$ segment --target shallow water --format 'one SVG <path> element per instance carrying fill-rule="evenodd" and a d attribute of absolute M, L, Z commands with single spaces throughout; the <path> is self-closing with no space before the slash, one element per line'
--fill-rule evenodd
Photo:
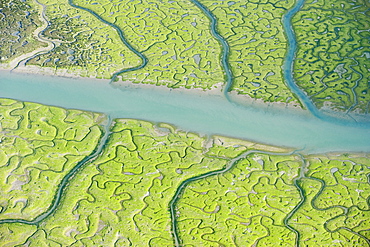
<path fill-rule="evenodd" d="M 139 88 L 130 87 L 121 89 L 117 89 L 108 85 L 108 81 L 88 79 L 77 79 L 35 75 L 24 75 L 1 71 L 0 76 L 0 97 L 22 100 L 57 106 L 105 113 L 114 118 L 132 118 L 158 122 L 165 122 L 176 125 L 182 129 L 209 135 L 214 134 L 236 137 L 273 145 L 293 147 L 299 149 L 303 148 L 306 153 L 318 153 L 332 151 L 370 151 L 370 124 L 357 125 L 356 123 L 338 124 L 334 121 L 329 122 L 318 119 L 307 113 L 287 109 L 269 108 L 260 108 L 236 105 L 229 102 L 222 96 L 201 94 L 191 94 L 176 90 L 162 89 L 145 87 Z"/>

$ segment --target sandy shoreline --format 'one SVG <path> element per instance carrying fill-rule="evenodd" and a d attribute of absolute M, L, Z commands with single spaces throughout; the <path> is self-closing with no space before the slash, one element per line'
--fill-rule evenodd
<path fill-rule="evenodd" d="M 18 67 L 14 69 L 7 64 L 0 64 L 0 70 L 3 71 L 12 71 L 13 73 L 26 74 L 30 75 L 35 74 L 39 75 L 52 76 L 63 77 L 67 78 L 86 79 L 109 80 L 107 79 L 99 79 L 92 77 L 86 77 L 79 75 L 83 73 L 83 71 L 78 71 L 73 72 L 67 69 L 62 69 L 60 68 L 56 69 L 48 67 L 40 67 L 35 65 L 19 66 Z"/>

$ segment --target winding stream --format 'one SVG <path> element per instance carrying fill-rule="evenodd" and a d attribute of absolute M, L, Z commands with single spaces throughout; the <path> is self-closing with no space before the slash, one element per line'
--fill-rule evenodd
<path fill-rule="evenodd" d="M 88 12 L 105 24 L 109 25 L 110 26 L 116 30 L 122 42 L 134 53 L 142 60 L 141 64 L 135 67 L 127 68 L 114 73 L 111 78 L 110 82 L 114 82 L 120 74 L 132 71 L 138 70 L 145 67 L 147 65 L 148 61 L 147 57 L 132 46 L 127 40 L 124 36 L 123 32 L 118 26 L 113 23 L 108 22 L 99 15 L 90 9 L 79 6 L 73 3 L 73 0 L 68 0 L 68 2 L 72 7 L 83 10 Z"/>
<path fill-rule="evenodd" d="M 172 227 L 172 233 L 174 241 L 176 247 L 182 246 L 178 233 L 177 221 L 176 216 L 176 206 L 179 199 L 187 185 L 192 182 L 210 177 L 216 175 L 225 173 L 229 171 L 241 160 L 245 158 L 250 154 L 256 153 L 272 155 L 280 155 L 278 156 L 287 155 L 291 155 L 296 152 L 283 153 L 279 153 L 256 150 L 248 150 L 240 155 L 230 160 L 230 161 L 226 167 L 222 169 L 208 172 L 204 174 L 193 177 L 183 181 L 177 189 L 174 196 L 170 202 L 169 206 L 170 208 Z"/>
<path fill-rule="evenodd" d="M 291 21 L 293 17 L 302 7 L 304 3 L 304 0 L 297 0 L 296 4 L 289 10 L 285 14 L 282 19 L 283 28 L 287 37 L 287 44 L 288 42 L 287 53 L 284 62 L 283 68 L 284 78 L 292 92 L 298 97 L 303 105 L 314 115 L 319 118 L 324 118 L 323 114 L 319 112 L 307 95 L 296 85 L 294 81 L 293 72 L 294 60 L 297 48 L 297 43 L 296 39 L 295 34 L 292 27 Z"/>
<path fill-rule="evenodd" d="M 337 117 L 325 114 L 316 108 L 310 97 L 299 88 L 295 82 L 294 77 L 294 66 L 295 56 L 297 49 L 297 44 L 296 37 L 294 31 L 292 27 L 292 19 L 297 12 L 301 9 L 303 5 L 305 0 L 297 0 L 295 5 L 290 9 L 286 12 L 282 19 L 283 28 L 284 28 L 287 39 L 288 44 L 287 51 L 283 66 L 283 70 L 284 78 L 290 89 L 299 99 L 300 101 L 305 107 L 310 112 L 316 117 L 323 120 L 328 121 L 333 121 L 339 123 L 338 119 Z M 352 120 L 356 121 L 352 116 L 348 115 L 348 111 L 346 116 L 352 119 Z M 345 124 L 346 120 L 341 123 Z"/>
<path fill-rule="evenodd" d="M 61 181 L 57 189 L 53 200 L 49 208 L 43 213 L 38 216 L 33 220 L 13 219 L 4 219 L 0 220 L 0 224 L 9 223 L 21 223 L 31 225 L 36 225 L 41 222 L 49 216 L 54 213 L 61 201 L 63 194 L 69 183 L 69 182 L 78 171 L 86 164 L 92 161 L 98 157 L 98 155 L 102 153 L 105 146 L 108 138 L 111 132 L 110 131 L 112 120 L 108 118 L 103 130 L 103 135 L 98 145 L 94 151 L 89 155 L 84 158 L 75 166 L 69 171 Z"/>
<path fill-rule="evenodd" d="M 213 36 L 218 40 L 222 47 L 222 51 L 221 62 L 223 68 L 225 72 L 226 79 L 225 84 L 223 89 L 223 93 L 226 99 L 230 102 L 232 102 L 229 95 L 229 92 L 232 85 L 233 79 L 234 78 L 228 61 L 230 50 L 229 46 L 226 40 L 223 36 L 218 33 L 217 28 L 217 20 L 213 13 L 197 0 L 191 0 L 210 20 L 211 21 L 210 25 L 210 29 Z"/>
<path fill-rule="evenodd" d="M 40 19 L 42 20 L 43 24 L 43 25 L 34 30 L 33 35 L 35 37 L 41 42 L 45 42 L 49 45 L 46 47 L 41 47 L 28 53 L 22 55 L 16 58 L 12 61 L 9 63 L 9 67 L 13 70 L 18 68 L 20 66 L 25 66 L 26 63 L 31 59 L 41 54 L 44 54 L 49 52 L 53 49 L 55 48 L 55 44 L 51 41 L 46 39 L 41 36 L 41 33 L 47 29 L 50 24 L 47 18 L 45 13 L 46 11 L 46 5 L 39 2 L 39 1 L 35 0 L 35 3 L 40 6 L 41 10 L 39 14 L 40 14 Z"/>
<path fill-rule="evenodd" d="M 5 72 L 0 72 L 0 97 L 36 102 L 49 105 L 106 113 L 111 118 L 129 118 L 142 119 L 154 122 L 167 122 L 189 131 L 198 132 L 209 135 L 215 134 L 243 138 L 266 144 L 302 148 L 304 153 L 318 153 L 334 151 L 355 151 L 370 152 L 370 122 L 358 123 L 350 122 L 325 115 L 318 110 L 306 94 L 302 92 L 294 82 L 293 73 L 293 64 L 297 46 L 295 36 L 291 24 L 291 19 L 302 6 L 305 0 L 298 0 L 296 5 L 283 16 L 283 23 L 289 44 L 284 66 L 284 77 L 290 88 L 299 98 L 312 115 L 302 111 L 276 108 L 272 107 L 247 107 L 235 104 L 230 101 L 228 92 L 232 84 L 233 77 L 228 60 L 229 52 L 229 46 L 225 39 L 217 32 L 217 20 L 209 10 L 196 0 L 191 0 L 211 21 L 211 34 L 222 44 L 222 55 L 221 62 L 225 71 L 226 81 L 222 96 L 218 95 L 200 95 L 188 93 L 178 90 L 173 90 L 150 87 L 138 87 L 134 86 L 117 89 L 101 81 L 88 79 L 75 79 L 36 75 L 24 75 Z M 0 223 L 12 223 L 37 224 L 52 214 L 57 208 L 64 192 L 70 180 L 80 168 L 94 159 L 102 152 L 110 133 L 111 119 L 105 126 L 104 134 L 96 150 L 76 165 L 63 179 L 59 185 L 52 204 L 47 211 L 30 221 L 19 219 L 10 219 L 0 220 Z M 231 160 L 225 168 L 200 175 L 186 180 L 181 183 L 170 203 L 170 209 L 172 224 L 172 232 L 176 246 L 182 245 L 178 233 L 175 208 L 181 195 L 188 184 L 201 179 L 227 172 L 242 159 L 252 153 L 260 153 L 274 155 L 289 155 L 293 153 L 278 153 L 250 150 Z M 114 28 L 118 33 L 122 42 L 141 59 L 142 63 L 138 66 L 121 70 L 112 75 L 111 82 L 123 73 L 140 69 L 146 66 L 148 59 L 140 52 L 131 46 L 118 26 L 105 20 L 93 11 L 75 4 L 70 0 L 69 4 L 74 7 L 88 12 L 104 23 Z M 300 190 L 302 200 L 286 218 L 284 222 L 289 229 L 287 222 L 289 218 L 304 202 L 304 192 Z M 301 189 L 297 181 L 296 188 Z"/>

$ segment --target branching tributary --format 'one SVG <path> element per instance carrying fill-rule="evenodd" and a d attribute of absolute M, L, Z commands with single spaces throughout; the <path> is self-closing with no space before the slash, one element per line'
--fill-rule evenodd
<path fill-rule="evenodd" d="M 138 70 L 143 68 L 147 65 L 148 61 L 147 57 L 142 53 L 140 52 L 131 45 L 124 36 L 123 32 L 118 26 L 113 23 L 109 22 L 104 19 L 99 15 L 90 9 L 79 6 L 73 3 L 73 0 L 68 0 L 68 2 L 72 7 L 83 10 L 88 12 L 98 19 L 102 22 L 110 26 L 116 30 L 122 42 L 134 53 L 143 61 L 140 65 L 134 67 L 123 69 L 113 74 L 111 79 L 111 83 L 115 81 L 119 75 L 128 72 Z"/>
<path fill-rule="evenodd" d="M 296 234 L 295 246 L 298 247 L 300 246 L 300 240 L 301 236 L 299 231 L 292 227 L 289 222 L 292 217 L 303 205 L 307 200 L 307 193 L 301 184 L 303 179 L 309 180 L 313 180 L 321 184 L 319 191 L 314 195 L 310 202 L 311 206 L 314 210 L 320 211 L 324 211 L 329 210 L 335 208 L 340 208 L 344 213 L 340 214 L 329 220 L 333 220 L 339 217 L 346 216 L 349 210 L 347 207 L 339 205 L 335 205 L 324 208 L 317 207 L 316 202 L 318 198 L 323 192 L 326 187 L 326 184 L 324 180 L 309 176 L 306 175 L 307 167 L 309 165 L 305 158 L 301 154 L 297 153 L 300 157 L 302 161 L 302 165 L 300 169 L 300 173 L 298 177 L 294 180 L 294 184 L 298 191 L 299 191 L 301 200 L 285 218 L 283 222 L 285 226 Z M 364 240 L 370 245 L 370 240 L 361 234 L 350 229 L 345 227 L 338 227 L 336 230 L 332 231 L 327 227 L 328 220 L 324 224 L 325 231 L 332 233 L 343 229 L 354 234 L 358 236 Z M 370 180 L 367 182 L 370 183 Z"/>
<path fill-rule="evenodd" d="M 232 169 L 237 163 L 243 159 L 245 159 L 248 155 L 256 153 L 262 154 L 273 155 L 277 155 L 281 156 L 290 155 L 294 154 L 296 151 L 291 152 L 287 153 L 279 153 L 257 150 L 249 150 L 230 160 L 230 162 L 223 168 L 219 170 L 211 171 L 188 179 L 183 181 L 177 189 L 174 196 L 170 202 L 169 206 L 170 210 L 172 226 L 172 234 L 174 239 L 174 243 L 176 247 L 182 246 L 181 240 L 178 233 L 178 229 L 176 215 L 176 207 L 179 200 L 184 191 L 188 185 L 192 182 L 207 178 L 213 176 L 226 173 Z M 297 234 L 297 239 L 299 236 Z"/>
<path fill-rule="evenodd" d="M 191 0 L 211 21 L 210 29 L 213 36 L 218 40 L 222 47 L 222 51 L 221 62 L 225 72 L 226 80 L 223 92 L 226 99 L 231 102 L 230 98 L 228 93 L 232 84 L 233 80 L 233 76 L 228 60 L 230 50 L 227 41 L 218 33 L 217 28 L 217 20 L 213 13 L 209 10 L 197 0 Z M 118 33 L 122 42 L 133 52 L 142 59 L 142 63 L 138 66 L 121 70 L 117 72 L 112 75 L 111 82 L 114 82 L 117 78 L 118 75 L 128 72 L 138 70 L 143 68 L 147 65 L 148 61 L 147 57 L 142 53 L 135 49 L 127 40 L 124 36 L 123 31 L 116 25 L 105 20 L 99 15 L 90 9 L 86 8 L 76 5 L 72 2 L 74 0 L 69 0 L 69 4 L 73 7 L 86 11 L 93 15 L 101 21 L 106 24 L 114 28 Z"/>
<path fill-rule="evenodd" d="M 300 102 L 316 117 L 323 120 L 329 121 L 333 120 L 343 125 L 347 125 L 349 121 L 342 121 L 335 117 L 324 114 L 317 109 L 310 97 L 299 88 L 295 82 L 293 74 L 293 68 L 297 46 L 296 36 L 293 30 L 291 21 L 294 15 L 301 9 L 304 4 L 305 0 L 298 0 L 296 4 L 289 10 L 285 14 L 282 19 L 283 26 L 287 37 L 287 52 L 284 61 L 283 69 L 284 79 L 290 89 L 297 97 Z M 231 103 L 238 104 L 231 99 L 230 100 L 229 92 L 233 82 L 234 78 L 229 61 L 228 62 L 230 50 L 229 45 L 225 38 L 217 31 L 217 19 L 212 12 L 197 0 L 190 0 L 211 20 L 210 29 L 213 36 L 222 45 L 221 64 L 225 72 L 226 80 L 223 91 L 224 97 Z M 348 114 L 347 114 L 352 120 L 357 121 Z"/>
<path fill-rule="evenodd" d="M 229 45 L 224 37 L 218 33 L 217 28 L 217 19 L 213 14 L 213 13 L 197 0 L 191 0 L 210 20 L 211 21 L 210 28 L 212 35 L 218 40 L 222 47 L 222 51 L 221 62 L 223 68 L 225 72 L 226 80 L 223 91 L 223 93 L 225 97 L 229 102 L 234 103 L 230 100 L 229 93 L 230 89 L 232 85 L 234 77 L 228 60 L 229 55 L 230 51 Z"/>
<path fill-rule="evenodd" d="M 306 0 L 298 0 L 296 4 L 289 10 L 285 14 L 282 19 L 283 26 L 287 37 L 287 51 L 284 62 L 283 69 L 284 78 L 288 86 L 291 90 L 308 110 L 317 118 L 327 121 L 334 121 L 337 123 L 344 125 L 348 125 L 348 121 L 344 119 L 341 119 L 327 115 L 318 110 L 308 95 L 306 94 L 296 85 L 293 74 L 293 68 L 297 46 L 296 38 L 292 26 L 291 21 L 293 17 L 302 7 L 305 1 Z M 230 48 L 227 40 L 217 31 L 217 19 L 210 10 L 197 0 L 189 0 L 195 5 L 210 19 L 210 29 L 211 33 L 218 41 L 222 47 L 221 64 L 225 73 L 225 82 L 223 92 L 224 96 L 229 103 L 238 104 L 231 99 L 230 98 L 229 91 L 232 86 L 234 78 L 232 70 L 229 61 Z M 123 69 L 113 74 L 111 78 L 111 83 L 117 80 L 118 76 L 124 73 L 141 69 L 147 65 L 148 59 L 144 54 L 133 47 L 125 37 L 122 29 L 115 24 L 107 21 L 98 14 L 92 10 L 75 4 L 74 5 L 73 0 L 67 0 L 72 7 L 86 11 L 104 23 L 110 26 L 116 30 L 122 42 L 134 53 L 142 60 L 141 64 L 137 66 Z M 348 115 L 353 121 L 354 119 Z"/>
<path fill-rule="evenodd" d="M 284 78 L 288 86 L 291 90 L 298 98 L 303 105 L 316 117 L 320 119 L 327 120 L 335 120 L 338 122 L 339 119 L 325 115 L 318 110 L 308 95 L 303 92 L 297 85 L 295 82 L 293 74 L 294 67 L 294 63 L 297 49 L 297 42 L 295 34 L 292 27 L 292 19 L 297 12 L 301 9 L 304 4 L 304 0 L 297 0 L 296 4 L 290 9 L 286 12 L 282 19 L 283 28 L 287 37 L 287 50 L 286 55 L 284 61 L 283 70 Z"/>
<path fill-rule="evenodd" d="M 55 212 L 61 202 L 64 192 L 68 185 L 70 181 L 75 175 L 79 171 L 84 167 L 84 165 L 89 163 L 94 160 L 102 153 L 107 142 L 109 136 L 111 132 L 110 131 L 112 121 L 110 117 L 107 117 L 107 123 L 102 127 L 104 127 L 103 131 L 103 135 L 100 140 L 99 144 L 96 148 L 91 154 L 80 161 L 76 166 L 71 169 L 61 181 L 58 187 L 53 200 L 50 207 L 43 213 L 32 220 L 14 219 L 4 219 L 0 220 L 0 224 L 9 223 L 21 223 L 31 225 L 37 225 Z"/>
<path fill-rule="evenodd" d="M 304 0 L 298 0 L 295 6 L 286 13 L 283 18 L 283 25 L 285 29 L 288 40 L 288 49 L 284 64 L 284 77 L 288 85 L 310 112 L 315 116 L 322 119 L 327 119 L 314 105 L 307 95 L 295 84 L 293 76 L 293 64 L 297 47 L 295 35 L 292 28 L 291 21 L 292 18 L 304 4 Z M 62 180 L 59 185 L 52 203 L 50 207 L 42 214 L 32 220 L 12 219 L 8 219 L 0 220 L 0 223 L 19 223 L 36 225 L 55 212 L 61 201 L 64 192 L 73 176 L 86 164 L 97 158 L 104 148 L 110 133 L 111 121 L 110 118 L 108 122 L 105 126 L 104 134 L 96 150 L 90 155 L 86 157 L 73 168 Z M 223 174 L 227 172 L 248 155 L 254 153 L 259 153 L 271 155 L 290 155 L 294 153 L 280 153 L 266 152 L 258 150 L 250 150 L 229 161 L 227 166 L 222 169 L 206 173 L 183 181 L 177 189 L 175 194 L 170 203 L 170 211 L 172 223 L 172 230 L 175 246 L 181 246 L 181 240 L 178 234 L 178 229 L 176 217 L 176 206 L 181 196 L 188 185 L 192 182 L 216 175 Z M 219 34 L 217 30 L 217 20 L 213 13 L 209 10 L 197 0 L 191 0 L 211 21 L 210 27 L 212 35 L 218 40 L 222 47 L 221 63 L 225 71 L 226 81 L 223 91 L 226 99 L 231 102 L 228 94 L 233 81 L 233 75 L 228 60 L 230 49 L 226 39 Z M 119 35 L 122 42 L 143 61 L 139 66 L 124 69 L 117 72 L 112 75 L 111 82 L 115 81 L 119 75 L 126 72 L 138 70 L 145 67 L 149 60 L 140 52 L 131 46 L 124 36 L 123 31 L 116 25 L 107 21 L 91 10 L 74 4 L 72 0 L 68 0 L 71 6 L 88 12 L 104 23 L 114 28 Z M 299 232 L 287 224 L 292 215 L 302 206 L 305 201 L 305 193 L 299 184 L 299 179 L 304 178 L 304 165 L 302 165 L 300 177 L 295 180 L 295 184 L 301 195 L 301 200 L 293 210 L 287 216 L 284 221 L 285 226 L 296 233 L 296 244 L 299 245 Z"/>
<path fill-rule="evenodd" d="M 41 33 L 45 31 L 50 25 L 50 23 L 47 18 L 45 13 L 46 11 L 46 5 L 41 3 L 36 0 L 35 1 L 35 3 L 39 5 L 41 8 L 40 14 L 40 18 L 44 23 L 44 24 L 36 29 L 33 33 L 33 34 L 40 42 L 44 42 L 48 44 L 48 46 L 46 47 L 42 47 L 35 50 L 26 54 L 24 54 L 18 57 L 9 63 L 10 67 L 14 70 L 20 66 L 24 66 L 28 61 L 35 57 L 39 55 L 44 54 L 49 52 L 55 48 L 55 43 L 50 40 L 46 39 L 41 36 Z"/>

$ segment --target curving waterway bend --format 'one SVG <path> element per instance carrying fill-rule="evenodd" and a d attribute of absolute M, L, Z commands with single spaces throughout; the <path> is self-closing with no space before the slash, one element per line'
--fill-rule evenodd
<path fill-rule="evenodd" d="M 310 97 L 301 90 L 295 83 L 293 69 L 297 45 L 296 37 L 292 25 L 291 21 L 295 14 L 301 9 L 304 4 L 305 0 L 297 0 L 296 4 L 286 12 L 282 19 L 283 28 L 287 37 L 287 52 L 284 60 L 283 71 L 284 79 L 290 89 L 298 98 L 311 114 L 320 119 L 327 121 L 335 121 L 346 126 L 348 120 L 338 120 L 338 117 L 342 118 L 344 116 L 340 114 L 333 116 L 325 114 L 317 109 Z M 189 0 L 195 5 L 210 19 L 210 31 L 213 36 L 220 44 L 222 48 L 221 62 L 225 75 L 225 82 L 223 90 L 223 94 L 227 101 L 233 104 L 238 104 L 231 99 L 230 98 L 229 92 L 233 83 L 234 77 L 230 64 L 228 60 L 230 51 L 229 45 L 225 38 L 217 31 L 217 19 L 210 10 L 197 0 Z M 112 75 L 110 83 L 114 82 L 118 76 L 124 73 L 141 69 L 147 65 L 148 59 L 144 54 L 132 46 L 125 37 L 122 29 L 115 24 L 108 21 L 103 18 L 91 9 L 80 6 L 73 3 L 73 0 L 68 0 L 68 2 L 71 6 L 88 12 L 101 21 L 115 29 L 124 45 L 125 45 L 142 60 L 141 64 L 137 66 L 120 70 Z M 352 116 L 348 115 L 348 111 L 346 118 L 350 117 L 350 121 L 356 121 Z"/>
<path fill-rule="evenodd" d="M 303 5 L 304 0 L 298 0 L 295 6 L 286 13 L 283 18 L 283 23 L 288 40 L 288 49 L 284 64 L 284 77 L 289 87 L 300 99 L 304 105 L 315 117 L 309 116 L 304 113 L 278 109 L 245 107 L 231 103 L 228 92 L 232 84 L 233 76 L 228 60 L 230 50 L 227 42 L 217 31 L 217 20 L 213 14 L 197 0 L 191 0 L 196 6 L 200 8 L 211 21 L 210 27 L 212 34 L 222 45 L 221 63 L 225 71 L 226 83 L 223 92 L 225 100 L 216 96 L 196 96 L 173 90 L 172 92 L 155 89 L 131 88 L 120 90 L 96 81 L 70 79 L 45 76 L 26 76 L 0 72 L 0 97 L 13 98 L 15 99 L 84 110 L 103 112 L 112 118 L 130 118 L 143 119 L 156 122 L 167 122 L 188 130 L 199 132 L 211 135 L 216 134 L 243 138 L 274 145 L 304 148 L 306 153 L 313 153 L 333 151 L 370 151 L 370 123 L 355 124 L 347 122 L 325 115 L 318 110 L 306 94 L 302 92 L 294 82 L 293 73 L 293 64 L 297 47 L 296 40 L 291 24 L 291 19 Z M 110 133 L 111 119 L 105 126 L 104 134 L 96 150 L 80 162 L 64 177 L 59 185 L 53 201 L 48 210 L 33 220 L 11 219 L 0 220 L 0 223 L 13 223 L 38 224 L 49 216 L 54 213 L 61 201 L 64 192 L 71 178 L 86 164 L 92 161 L 102 152 Z M 176 205 L 182 193 L 188 184 L 194 181 L 227 172 L 242 159 L 253 153 L 261 153 L 273 155 L 289 155 L 293 153 L 278 153 L 250 150 L 229 161 L 225 168 L 200 175 L 186 180 L 181 183 L 170 203 L 170 209 L 172 224 L 172 232 L 176 246 L 181 246 L 181 240 L 178 235 L 176 216 Z M 104 23 L 114 28 L 118 33 L 122 42 L 143 61 L 140 65 L 119 71 L 112 75 L 111 82 L 123 73 L 140 69 L 146 66 L 148 59 L 140 52 L 131 46 L 118 26 L 105 20 L 93 11 L 75 4 L 69 0 L 71 6 L 88 12 Z M 302 200 L 293 211 L 298 209 L 304 201 L 303 191 L 300 191 Z M 284 222 L 288 228 L 287 221 L 289 214 Z M 300 188 L 297 182 L 296 187 Z"/>
<path fill-rule="evenodd" d="M 209 18 L 211 22 L 210 25 L 210 29 L 213 36 L 218 40 L 222 47 L 221 64 L 225 72 L 226 80 L 223 90 L 223 93 L 225 97 L 229 102 L 233 103 L 230 98 L 229 96 L 229 92 L 234 78 L 228 59 L 230 51 L 229 45 L 224 37 L 218 33 L 217 28 L 217 19 L 213 14 L 213 13 L 197 0 L 189 0 L 193 3 Z"/>
<path fill-rule="evenodd" d="M 103 127 L 103 134 L 98 145 L 94 151 L 83 159 L 66 174 L 59 184 L 52 202 L 49 208 L 43 213 L 38 216 L 33 220 L 13 219 L 4 219 L 0 220 L 0 224 L 9 223 L 20 223 L 30 225 L 37 225 L 49 216 L 53 214 L 58 207 L 62 199 L 63 194 L 69 183 L 69 182 L 80 169 L 85 165 L 89 163 L 98 157 L 102 153 L 107 142 L 109 136 L 111 132 L 112 119 L 108 117 L 107 122 Z"/>
<path fill-rule="evenodd" d="M 340 113 L 336 117 L 325 114 L 317 109 L 310 97 L 301 90 L 295 83 L 293 69 L 297 47 L 296 37 L 292 25 L 292 19 L 297 12 L 301 9 L 304 4 L 305 0 L 297 0 L 296 4 L 286 12 L 282 19 L 283 26 L 287 39 L 287 52 L 284 60 L 283 71 L 284 79 L 291 91 L 296 95 L 298 99 L 309 112 L 318 118 L 327 121 L 337 121 L 339 124 L 338 117 L 344 117 Z M 210 10 L 197 0 L 189 0 L 193 3 L 211 20 L 210 29 L 213 36 L 222 46 L 221 62 L 226 78 L 223 90 L 223 94 L 227 101 L 233 104 L 238 104 L 230 98 L 229 92 L 234 80 L 234 76 L 230 64 L 228 60 L 230 51 L 229 45 L 225 38 L 217 31 L 217 19 Z M 350 108 L 346 113 L 350 121 L 356 121 L 352 116 L 348 115 Z M 345 125 L 348 120 L 345 120 L 340 123 Z"/>
<path fill-rule="evenodd" d="M 46 11 L 46 5 L 39 2 L 39 1 L 35 0 L 35 3 L 41 7 L 41 9 L 39 13 L 41 19 L 43 23 L 43 25 L 34 30 L 33 35 L 35 37 L 41 42 L 45 42 L 49 45 L 46 47 L 42 47 L 25 54 L 23 54 L 15 59 L 9 63 L 9 65 L 12 69 L 13 70 L 17 69 L 20 66 L 25 66 L 26 63 L 31 59 L 39 55 L 44 54 L 49 52 L 55 48 L 55 43 L 41 36 L 42 31 L 43 32 L 49 27 L 50 23 L 47 18 L 45 13 Z"/>
<path fill-rule="evenodd" d="M 72 7 L 83 10 L 88 12 L 105 24 L 109 25 L 110 26 L 116 30 L 122 42 L 134 53 L 143 61 L 140 65 L 134 67 L 123 69 L 119 71 L 114 73 L 111 78 L 111 83 L 115 81 L 119 75 L 128 72 L 138 70 L 143 68 L 147 65 L 148 61 L 147 57 L 132 46 L 125 37 L 122 30 L 116 25 L 113 23 L 109 22 L 103 18 L 95 12 L 90 9 L 77 5 L 73 3 L 73 0 L 68 0 L 68 2 Z"/>
<path fill-rule="evenodd" d="M 249 150 L 230 160 L 230 162 L 223 168 L 219 170 L 212 171 L 193 177 L 183 181 L 177 189 L 174 196 L 170 202 L 169 206 L 170 210 L 172 226 L 172 233 L 174 241 L 176 247 L 182 246 L 181 239 L 179 238 L 178 231 L 176 215 L 176 207 L 179 199 L 188 184 L 195 181 L 217 175 L 225 173 L 229 171 L 241 160 L 245 158 L 249 155 L 255 153 L 284 156 L 285 155 L 291 155 L 295 153 L 295 151 L 287 153 L 280 153 L 272 152 L 257 150 Z"/>
<path fill-rule="evenodd" d="M 297 0 L 296 4 L 290 9 L 286 12 L 282 19 L 283 28 L 284 28 L 287 39 L 288 46 L 287 47 L 287 52 L 284 61 L 283 68 L 283 72 L 284 78 L 291 91 L 298 97 L 301 102 L 315 117 L 328 121 L 336 120 L 336 118 L 324 114 L 318 110 L 308 95 L 303 92 L 297 85 L 295 82 L 293 69 L 297 47 L 297 42 L 296 37 L 294 31 L 292 27 L 292 19 L 297 12 L 301 9 L 303 5 L 305 0 Z"/>

